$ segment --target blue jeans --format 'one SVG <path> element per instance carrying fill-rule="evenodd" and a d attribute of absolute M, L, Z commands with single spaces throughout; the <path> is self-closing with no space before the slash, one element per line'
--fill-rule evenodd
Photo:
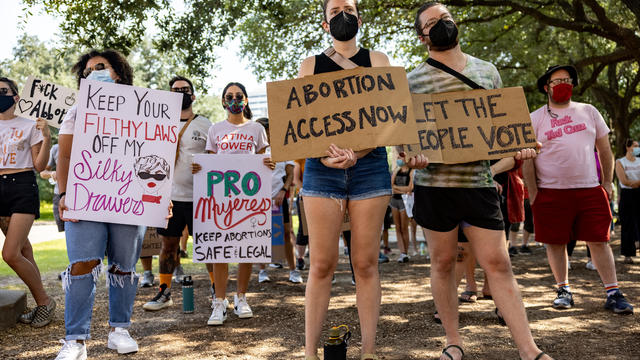
<path fill-rule="evenodd" d="M 65 223 L 66 244 L 70 264 L 63 276 L 63 287 L 65 291 L 65 318 L 66 340 L 83 340 L 90 339 L 90 330 L 91 320 L 96 291 L 96 283 L 103 267 L 102 262 L 106 252 L 108 260 L 108 269 L 106 280 L 109 293 L 109 326 L 114 327 L 129 327 L 135 297 L 137 289 L 138 277 L 135 271 L 135 266 L 139 257 L 146 228 L 141 226 L 85 221 Z M 81 275 L 71 275 L 71 265 L 81 262 L 96 261 L 101 261 L 90 273 Z"/>

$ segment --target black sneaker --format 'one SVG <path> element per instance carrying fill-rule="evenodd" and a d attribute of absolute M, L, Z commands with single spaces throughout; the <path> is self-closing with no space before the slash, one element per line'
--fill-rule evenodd
<path fill-rule="evenodd" d="M 557 296 L 553 303 L 553 308 L 558 309 L 568 309 L 575 305 L 572 297 L 572 293 L 565 288 L 561 287 L 557 289 Z"/>
<path fill-rule="evenodd" d="M 305 262 L 303 258 L 298 258 L 296 262 L 296 269 L 300 271 L 304 270 L 305 266 Z"/>
<path fill-rule="evenodd" d="M 518 255 L 518 251 L 516 247 L 512 246 L 510 246 L 508 250 L 509 256 L 512 257 L 516 255 Z"/>
<path fill-rule="evenodd" d="M 633 314 L 633 305 L 629 304 L 623 295 L 620 291 L 616 291 L 616 292 L 608 296 L 605 303 L 604 308 L 612 311 L 617 314 Z"/>
<path fill-rule="evenodd" d="M 520 254 L 525 255 L 531 255 L 532 253 L 531 249 L 527 246 L 523 245 L 524 246 L 521 246 L 519 250 L 518 250 Z"/>
<path fill-rule="evenodd" d="M 180 250 L 179 252 L 180 258 L 188 258 L 188 255 L 185 250 Z"/>
<path fill-rule="evenodd" d="M 143 309 L 151 311 L 156 311 L 173 305 L 173 302 L 171 298 L 171 292 L 167 291 L 167 285 L 161 283 L 160 290 L 156 296 L 152 300 L 148 302 L 143 305 Z"/>

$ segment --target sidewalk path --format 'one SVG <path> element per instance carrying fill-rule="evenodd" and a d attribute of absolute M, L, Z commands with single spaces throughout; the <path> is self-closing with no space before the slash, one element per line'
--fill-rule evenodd
<path fill-rule="evenodd" d="M 29 239 L 32 244 L 40 243 L 64 238 L 64 233 L 58 231 L 56 224 L 52 221 L 36 221 L 33 225 L 29 234 Z M 0 230 L 0 247 L 4 242 L 5 238 L 4 234 Z"/>

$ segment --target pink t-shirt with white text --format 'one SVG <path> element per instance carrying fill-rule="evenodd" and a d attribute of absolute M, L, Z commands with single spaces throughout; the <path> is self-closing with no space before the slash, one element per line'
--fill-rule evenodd
<path fill-rule="evenodd" d="M 606 136 L 610 131 L 602 116 L 595 107 L 589 104 L 571 102 L 570 106 L 564 109 L 551 108 L 552 112 L 559 116 L 552 119 L 547 110 L 547 105 L 531 113 L 532 124 L 537 140 L 542 143 L 542 148 L 535 161 L 537 179 L 539 188 L 569 189 L 576 188 L 591 188 L 599 185 L 594 152 L 596 139 Z"/>
<path fill-rule="evenodd" d="M 221 122 L 215 123 L 209 128 L 207 141 L 206 150 L 219 154 L 256 154 L 269 145 L 268 142 L 265 129 L 262 125 L 253 121 L 249 121 L 240 125 L 233 124 L 226 120 Z"/>

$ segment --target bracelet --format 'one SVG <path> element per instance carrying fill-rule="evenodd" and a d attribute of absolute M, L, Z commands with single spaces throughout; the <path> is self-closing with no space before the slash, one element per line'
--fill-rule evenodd
<path fill-rule="evenodd" d="M 60 198 L 66 195 L 66 192 L 63 192 L 59 194 L 59 196 Z"/>

